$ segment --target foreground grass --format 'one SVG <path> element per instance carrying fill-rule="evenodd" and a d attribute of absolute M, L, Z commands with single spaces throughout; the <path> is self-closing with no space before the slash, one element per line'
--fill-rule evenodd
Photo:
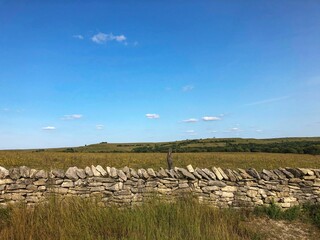
<path fill-rule="evenodd" d="M 11 167 L 25 165 L 33 168 L 44 169 L 58 168 L 65 169 L 71 166 L 83 167 L 92 165 L 112 166 L 120 168 L 126 166 L 134 168 L 147 168 L 151 167 L 157 169 L 160 167 L 166 168 L 166 153 L 73 153 L 51 152 L 12 151 L 0 151 L 0 166 Z M 199 167 L 208 167 L 217 166 L 230 169 L 255 167 L 257 170 L 268 169 L 272 169 L 280 167 L 295 167 L 320 168 L 320 155 L 294 154 L 260 153 L 177 153 L 173 155 L 175 166 L 180 166 L 184 167 L 190 164 Z"/>
<path fill-rule="evenodd" d="M 51 199 L 48 204 L 43 204 L 37 205 L 34 209 L 28 208 L 24 205 L 14 206 L 7 209 L 0 209 L 0 239 L 68 239 L 177 239 L 219 239 L 223 240 L 232 239 L 257 239 L 257 235 L 244 227 L 241 221 L 241 215 L 237 211 L 230 209 L 217 209 L 202 205 L 188 198 L 180 200 L 175 203 L 166 203 L 154 200 L 139 207 L 120 209 L 113 207 L 103 208 L 98 206 L 94 201 L 75 198 L 71 198 L 68 200 L 61 201 L 58 199 Z"/>

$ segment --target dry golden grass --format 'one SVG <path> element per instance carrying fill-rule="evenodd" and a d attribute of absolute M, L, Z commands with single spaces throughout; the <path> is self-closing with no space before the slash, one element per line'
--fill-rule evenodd
<path fill-rule="evenodd" d="M 147 168 L 151 167 L 157 169 L 160 167 L 166 168 L 166 154 L 162 153 L 74 153 L 52 152 L 11 151 L 0 151 L 0 165 L 7 168 L 11 167 L 24 165 L 38 169 L 42 168 L 46 169 L 57 168 L 65 169 L 71 166 L 83 167 L 93 165 L 112 166 L 120 168 L 126 166 L 134 168 Z M 199 167 L 207 167 L 218 166 L 224 168 L 246 168 L 253 167 L 259 170 L 264 169 L 272 169 L 280 167 L 297 167 L 320 168 L 320 155 L 315 156 L 303 154 L 288 154 L 266 153 L 178 153 L 173 155 L 175 166 L 184 167 L 190 164 Z"/>

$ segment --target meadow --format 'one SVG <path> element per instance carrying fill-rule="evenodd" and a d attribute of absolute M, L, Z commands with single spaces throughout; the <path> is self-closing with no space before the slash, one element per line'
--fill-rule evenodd
<path fill-rule="evenodd" d="M 161 167 L 166 168 L 166 153 L 96 153 L 76 152 L 72 153 L 48 151 L 43 151 L 39 152 L 33 151 L 0 151 L 0 165 L 7 168 L 25 165 L 37 169 L 54 169 L 52 168 L 66 169 L 72 166 L 76 166 L 80 168 L 93 165 L 100 165 L 104 167 L 109 166 L 120 168 L 127 166 L 133 168 L 152 168 L 157 169 Z M 229 168 L 231 169 L 242 168 L 246 169 L 252 167 L 258 170 L 267 169 L 272 169 L 280 167 L 295 167 L 320 168 L 320 155 L 298 154 L 262 153 L 253 153 L 248 152 L 243 153 L 173 153 L 174 166 L 185 167 L 190 163 L 195 167 L 207 167 L 218 166 L 222 168 Z"/>

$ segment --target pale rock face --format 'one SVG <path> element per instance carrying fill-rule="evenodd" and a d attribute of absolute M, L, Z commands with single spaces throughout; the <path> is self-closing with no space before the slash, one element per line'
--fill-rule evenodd
<path fill-rule="evenodd" d="M 91 168 L 93 175 L 93 176 L 98 177 L 102 176 L 101 175 L 101 173 L 97 170 L 95 166 L 92 165 Z"/>
<path fill-rule="evenodd" d="M 93 173 L 90 167 L 86 166 L 88 167 L 85 167 L 85 173 L 90 177 L 94 176 L 93 175 Z"/>
<path fill-rule="evenodd" d="M 195 170 L 194 169 L 191 164 L 187 166 L 187 170 L 192 173 L 194 173 Z"/>
<path fill-rule="evenodd" d="M 79 178 L 77 174 L 77 167 L 72 167 L 68 168 L 68 169 L 65 174 L 66 177 L 72 180 L 78 180 Z"/>
<path fill-rule="evenodd" d="M 20 169 L 20 173 L 21 177 L 28 178 L 30 177 L 30 168 L 29 168 L 25 166 L 22 166 L 18 169 Z"/>
<path fill-rule="evenodd" d="M 42 170 L 38 171 L 37 174 L 36 172 L 34 176 L 36 176 L 34 177 L 38 179 L 41 178 L 48 178 L 48 172 L 44 170 Z"/>
<path fill-rule="evenodd" d="M 9 170 L 8 170 L 5 168 L 0 166 L 0 179 L 7 178 L 5 177 L 9 176 Z"/>
<path fill-rule="evenodd" d="M 223 178 L 223 177 L 219 171 L 216 167 L 213 167 L 212 170 L 216 176 L 218 180 L 222 180 Z"/>
<path fill-rule="evenodd" d="M 103 170 L 103 167 L 99 165 L 97 165 L 96 168 L 96 170 L 100 172 L 102 176 L 107 176 L 107 170 L 106 172 L 104 168 Z"/>

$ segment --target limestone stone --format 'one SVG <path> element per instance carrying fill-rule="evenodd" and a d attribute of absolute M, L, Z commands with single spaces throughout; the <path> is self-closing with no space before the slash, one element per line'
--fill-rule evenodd
<path fill-rule="evenodd" d="M 274 169 L 272 172 L 278 176 L 280 180 L 281 179 L 283 180 L 286 179 L 286 175 L 281 171 L 278 169 Z"/>
<path fill-rule="evenodd" d="M 10 178 L 15 180 L 20 178 L 20 172 L 19 168 L 13 168 L 9 169 L 9 174 Z"/>
<path fill-rule="evenodd" d="M 9 176 L 9 170 L 8 170 L 5 168 L 0 166 L 0 179 L 7 178 L 5 177 Z"/>
<path fill-rule="evenodd" d="M 310 169 L 302 168 L 298 168 L 299 171 L 303 173 L 303 175 L 307 175 L 311 176 L 315 175 L 313 171 Z"/>
<path fill-rule="evenodd" d="M 44 170 L 40 170 L 36 173 L 35 173 L 34 177 L 38 179 L 43 178 L 48 178 L 48 172 Z"/>
<path fill-rule="evenodd" d="M 130 172 L 131 176 L 135 178 L 139 178 L 138 174 L 137 173 L 134 169 L 130 168 Z"/>
<path fill-rule="evenodd" d="M 159 176 L 162 177 L 168 177 L 168 173 L 161 167 L 159 171 L 158 172 Z"/>
<path fill-rule="evenodd" d="M 216 175 L 216 179 L 221 180 L 223 180 L 223 177 L 219 171 L 216 167 L 212 167 L 212 170 L 215 175 Z"/>
<path fill-rule="evenodd" d="M 88 166 L 86 166 L 84 170 L 85 170 L 86 175 L 90 177 L 93 177 L 93 173 L 91 168 Z"/>
<path fill-rule="evenodd" d="M 72 180 L 78 180 L 79 178 L 77 174 L 77 167 L 72 167 L 68 168 L 68 169 L 65 174 L 66 177 Z"/>
<path fill-rule="evenodd" d="M 31 169 L 30 172 L 30 178 L 35 178 L 35 175 L 38 171 L 35 169 Z"/>
<path fill-rule="evenodd" d="M 226 186 L 222 188 L 223 191 L 228 192 L 236 192 L 237 191 L 237 187 L 233 186 Z"/>
<path fill-rule="evenodd" d="M 110 177 L 114 178 L 118 178 L 117 169 L 113 167 L 111 167 L 110 170 Z"/>
<path fill-rule="evenodd" d="M 218 172 L 219 171 L 222 176 L 224 180 L 229 180 L 228 176 L 227 176 L 223 170 L 219 167 L 217 167 Z"/>
<path fill-rule="evenodd" d="M 268 170 L 264 169 L 263 168 L 262 173 L 263 173 L 269 177 L 270 179 L 275 180 L 279 178 L 275 175 L 275 174 Z"/>
<path fill-rule="evenodd" d="M 177 171 L 180 171 L 178 172 L 182 173 L 182 175 L 189 179 L 195 180 L 196 179 L 194 175 L 190 172 L 183 168 L 178 168 Z"/>
<path fill-rule="evenodd" d="M 228 198 L 233 198 L 234 196 L 235 195 L 231 192 L 222 192 L 221 197 Z"/>
<path fill-rule="evenodd" d="M 25 166 L 22 166 L 19 168 L 20 172 L 20 176 L 24 178 L 29 178 L 30 176 L 30 168 Z"/>
<path fill-rule="evenodd" d="M 252 179 L 252 175 L 251 177 L 244 169 L 238 168 L 239 173 L 243 179 Z"/>
<path fill-rule="evenodd" d="M 247 196 L 252 197 L 256 197 L 258 193 L 258 191 L 254 190 L 248 190 L 247 192 Z"/>
<path fill-rule="evenodd" d="M 58 169 L 54 169 L 53 171 L 52 169 L 52 173 L 55 177 L 60 178 L 64 178 L 65 176 L 65 172 L 62 170 Z"/>
<path fill-rule="evenodd" d="M 148 168 L 147 171 L 148 175 L 152 177 L 156 177 L 156 175 L 153 169 L 152 168 Z"/>
<path fill-rule="evenodd" d="M 224 182 L 220 181 L 214 181 L 210 180 L 212 181 L 208 181 L 208 185 L 211 186 L 213 186 L 222 187 L 222 188 L 227 186 Z"/>
<path fill-rule="evenodd" d="M 227 169 L 224 171 L 225 173 L 228 177 L 230 181 L 235 182 L 237 181 L 237 179 L 234 175 L 232 171 L 233 170 Z"/>
<path fill-rule="evenodd" d="M 293 174 L 295 178 L 300 178 L 302 176 L 302 172 L 299 170 L 295 168 L 290 168 L 288 167 L 284 169 L 288 170 L 287 171 Z"/>
<path fill-rule="evenodd" d="M 94 177 L 100 177 L 101 175 L 101 174 L 96 168 L 94 165 L 91 165 L 91 170 L 93 174 Z"/>
<path fill-rule="evenodd" d="M 187 167 L 187 170 L 191 173 L 193 173 L 195 171 L 192 165 L 190 163 Z"/>
<path fill-rule="evenodd" d="M 33 184 L 37 186 L 46 185 L 47 179 L 38 179 L 38 180 L 33 182 Z"/>
<path fill-rule="evenodd" d="M 196 168 L 195 171 L 196 172 L 203 178 L 208 180 L 212 180 L 211 179 L 204 171 L 199 168 Z"/>
<path fill-rule="evenodd" d="M 121 170 L 117 170 L 117 173 L 118 177 L 124 181 L 127 181 L 127 177 L 125 173 Z"/>
<path fill-rule="evenodd" d="M 70 181 L 64 181 L 61 185 L 61 187 L 69 188 L 70 187 L 74 187 L 74 182 Z"/>
<path fill-rule="evenodd" d="M 77 176 L 82 179 L 86 178 L 86 174 L 84 169 L 78 169 L 77 167 L 76 172 Z"/>
<path fill-rule="evenodd" d="M 215 180 L 217 179 L 216 175 L 211 171 L 209 169 L 205 168 L 201 170 L 206 174 L 206 175 L 210 177 L 210 179 Z"/>
<path fill-rule="evenodd" d="M 97 165 L 96 168 L 97 171 L 100 172 L 101 175 L 103 176 L 107 176 L 107 172 L 101 165 Z"/>
<path fill-rule="evenodd" d="M 259 180 L 262 178 L 260 176 L 256 169 L 252 168 L 249 168 L 247 171 L 248 175 L 249 174 L 253 177 Z"/>

